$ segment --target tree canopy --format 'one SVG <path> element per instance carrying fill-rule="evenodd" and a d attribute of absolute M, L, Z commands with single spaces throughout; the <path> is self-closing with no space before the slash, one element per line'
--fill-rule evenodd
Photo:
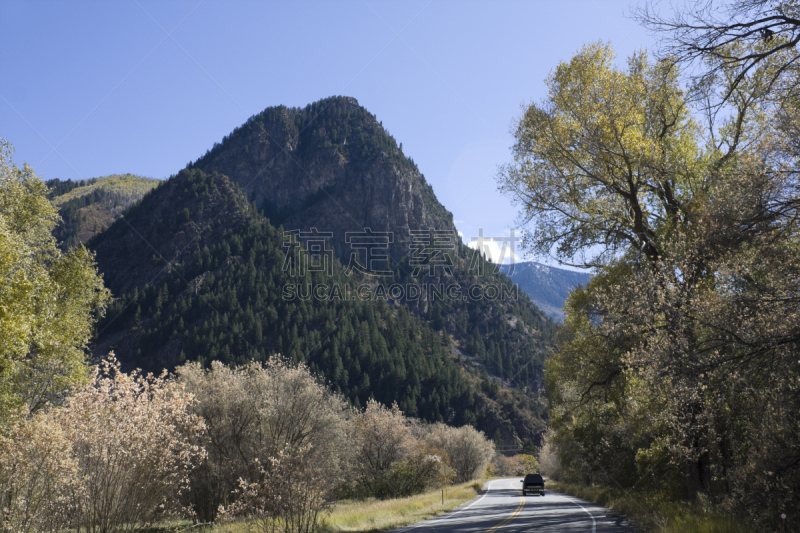
<path fill-rule="evenodd" d="M 630 57 L 626 71 L 615 68 L 611 46 L 597 43 L 585 47 L 568 62 L 560 64 L 546 81 L 549 91 L 547 101 L 529 106 L 520 120 L 515 135 L 514 162 L 501 170 L 500 185 L 522 208 L 522 223 L 534 222 L 526 242 L 536 252 L 548 255 L 553 248 L 560 259 L 585 265 L 598 265 L 629 248 L 640 250 L 653 260 L 660 252 L 659 237 L 671 227 L 687 223 L 691 216 L 693 192 L 702 186 L 702 167 L 707 157 L 699 147 L 699 129 L 688 110 L 674 72 L 666 64 L 650 62 L 645 52 Z M 603 247 L 600 257 L 583 255 L 599 246 Z"/>
<path fill-rule="evenodd" d="M 60 219 L 47 197 L 47 188 L 26 163 L 21 169 L 12 162 L 13 149 L 7 141 L 0 139 L 0 413 L 8 413 L 11 409 L 25 407 L 32 411 L 58 396 L 71 386 L 88 378 L 85 348 L 92 334 L 95 317 L 103 312 L 109 294 L 95 268 L 92 254 L 80 246 L 66 253 L 60 251 L 51 232 Z"/>
<path fill-rule="evenodd" d="M 674 56 L 651 62 L 643 52 L 633 55 L 625 68 L 616 67 L 610 47 L 601 43 L 585 46 L 574 58 L 559 65 L 547 80 L 549 91 L 546 101 L 527 107 L 517 126 L 513 163 L 500 170 L 499 185 L 521 206 L 521 219 L 531 227 L 525 244 L 540 254 L 553 254 L 562 261 L 594 268 L 594 280 L 570 296 L 557 350 L 545 370 L 554 438 L 565 475 L 587 482 L 653 488 L 694 501 L 700 496 L 767 523 L 783 510 L 796 505 L 800 487 L 800 441 L 796 418 L 788 414 L 800 407 L 797 353 L 800 329 L 797 315 L 800 231 L 797 214 L 800 197 L 796 175 L 798 116 L 796 102 L 785 92 L 777 106 L 771 86 L 778 55 L 757 68 L 743 71 L 741 64 L 708 57 L 708 77 L 680 78 Z"/>

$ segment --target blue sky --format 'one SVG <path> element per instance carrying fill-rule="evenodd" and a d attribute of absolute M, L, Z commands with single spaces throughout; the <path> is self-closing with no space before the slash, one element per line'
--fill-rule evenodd
<path fill-rule="evenodd" d="M 484 228 L 484 236 L 502 236 L 514 225 L 517 211 L 496 189 L 496 168 L 510 157 L 511 127 L 525 103 L 545 97 L 544 77 L 561 61 L 568 60 L 583 44 L 601 39 L 612 43 L 621 61 L 636 49 L 652 47 L 652 38 L 627 15 L 633 4 L 627 0 L 494 2 L 434 1 L 217 2 L 213 0 L 181 2 L 17 2 L 0 0 L 0 45 L 4 51 L 3 74 L 0 78 L 0 135 L 15 144 L 17 164 L 27 161 L 44 179 L 80 179 L 125 172 L 165 179 L 198 157 L 247 118 L 272 105 L 302 106 L 330 95 L 351 95 L 378 117 L 424 173 L 442 203 L 452 212 L 466 242 Z"/>

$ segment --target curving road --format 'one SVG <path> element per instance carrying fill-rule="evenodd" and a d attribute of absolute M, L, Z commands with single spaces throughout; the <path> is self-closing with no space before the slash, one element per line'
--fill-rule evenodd
<path fill-rule="evenodd" d="M 635 533 L 624 517 L 606 508 L 575 498 L 546 490 L 546 496 L 522 496 L 520 477 L 491 480 L 484 486 L 486 493 L 437 518 L 425 521 L 400 529 L 396 533 L 520 533 L 528 531 L 570 533 Z"/>

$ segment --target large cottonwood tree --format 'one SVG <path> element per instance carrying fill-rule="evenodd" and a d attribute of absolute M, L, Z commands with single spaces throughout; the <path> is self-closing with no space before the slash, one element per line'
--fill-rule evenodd
<path fill-rule="evenodd" d="M 571 297 L 557 355 L 548 363 L 547 378 L 557 445 L 574 472 L 586 480 L 637 485 L 646 477 L 673 480 L 673 488 L 692 500 L 702 492 L 721 501 L 738 502 L 754 514 L 792 502 L 798 479 L 798 437 L 785 415 L 798 401 L 796 349 L 800 340 L 795 295 L 800 294 L 795 257 L 800 235 L 796 170 L 798 117 L 792 105 L 777 106 L 764 96 L 770 82 L 765 70 L 754 69 L 742 78 L 737 65 L 714 64 L 716 85 L 701 88 L 719 95 L 717 111 L 693 100 L 681 89 L 673 61 L 649 62 L 643 53 L 630 58 L 626 68 L 619 68 L 608 45 L 592 44 L 558 67 L 547 81 L 549 93 L 545 101 L 528 107 L 518 123 L 513 163 L 501 169 L 499 186 L 521 206 L 521 221 L 529 226 L 526 244 L 536 252 L 555 255 L 564 262 L 596 268 L 594 282 Z M 745 473 L 769 498 L 755 498 L 739 481 Z"/>
<path fill-rule="evenodd" d="M 26 163 L 21 169 L 12 162 L 13 149 L 8 141 L 0 139 L 0 421 L 13 410 L 24 407 L 32 411 L 57 398 L 73 385 L 89 378 L 85 349 L 93 333 L 94 320 L 104 309 L 109 296 L 95 267 L 92 254 L 81 245 L 65 253 L 60 250 L 51 232 L 58 221 L 57 212 L 46 197 L 47 188 Z"/>
<path fill-rule="evenodd" d="M 515 133 L 514 162 L 504 167 L 500 175 L 500 188 L 521 206 L 523 223 L 531 223 L 525 243 L 537 252 L 546 255 L 554 251 L 560 259 L 585 266 L 601 265 L 629 248 L 640 250 L 653 261 L 660 253 L 660 235 L 667 228 L 687 224 L 692 214 L 692 199 L 696 190 L 703 187 L 703 169 L 707 162 L 698 142 L 698 126 L 691 118 L 674 73 L 666 65 L 652 64 L 643 52 L 629 59 L 627 70 L 616 69 L 611 47 L 598 42 L 585 47 L 568 62 L 560 64 L 547 80 L 548 96 L 544 102 L 531 104 L 520 119 Z"/>

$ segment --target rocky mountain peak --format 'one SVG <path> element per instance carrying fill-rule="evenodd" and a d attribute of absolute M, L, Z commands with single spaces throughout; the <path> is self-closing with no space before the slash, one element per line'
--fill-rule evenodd
<path fill-rule="evenodd" d="M 414 163 L 403 154 L 394 138 L 388 134 L 376 117 L 360 106 L 355 98 L 338 96 L 318 101 L 303 108 L 271 107 L 252 117 L 190 166 L 209 173 L 216 172 L 229 176 L 267 215 L 274 224 L 281 224 L 288 230 L 332 232 L 331 244 L 341 259 L 346 260 L 351 251 L 344 234 L 369 228 L 375 232 L 392 232 L 391 256 L 398 259 L 407 253 L 410 231 L 421 229 L 455 230 L 451 214 L 437 200 L 432 189 Z"/>

